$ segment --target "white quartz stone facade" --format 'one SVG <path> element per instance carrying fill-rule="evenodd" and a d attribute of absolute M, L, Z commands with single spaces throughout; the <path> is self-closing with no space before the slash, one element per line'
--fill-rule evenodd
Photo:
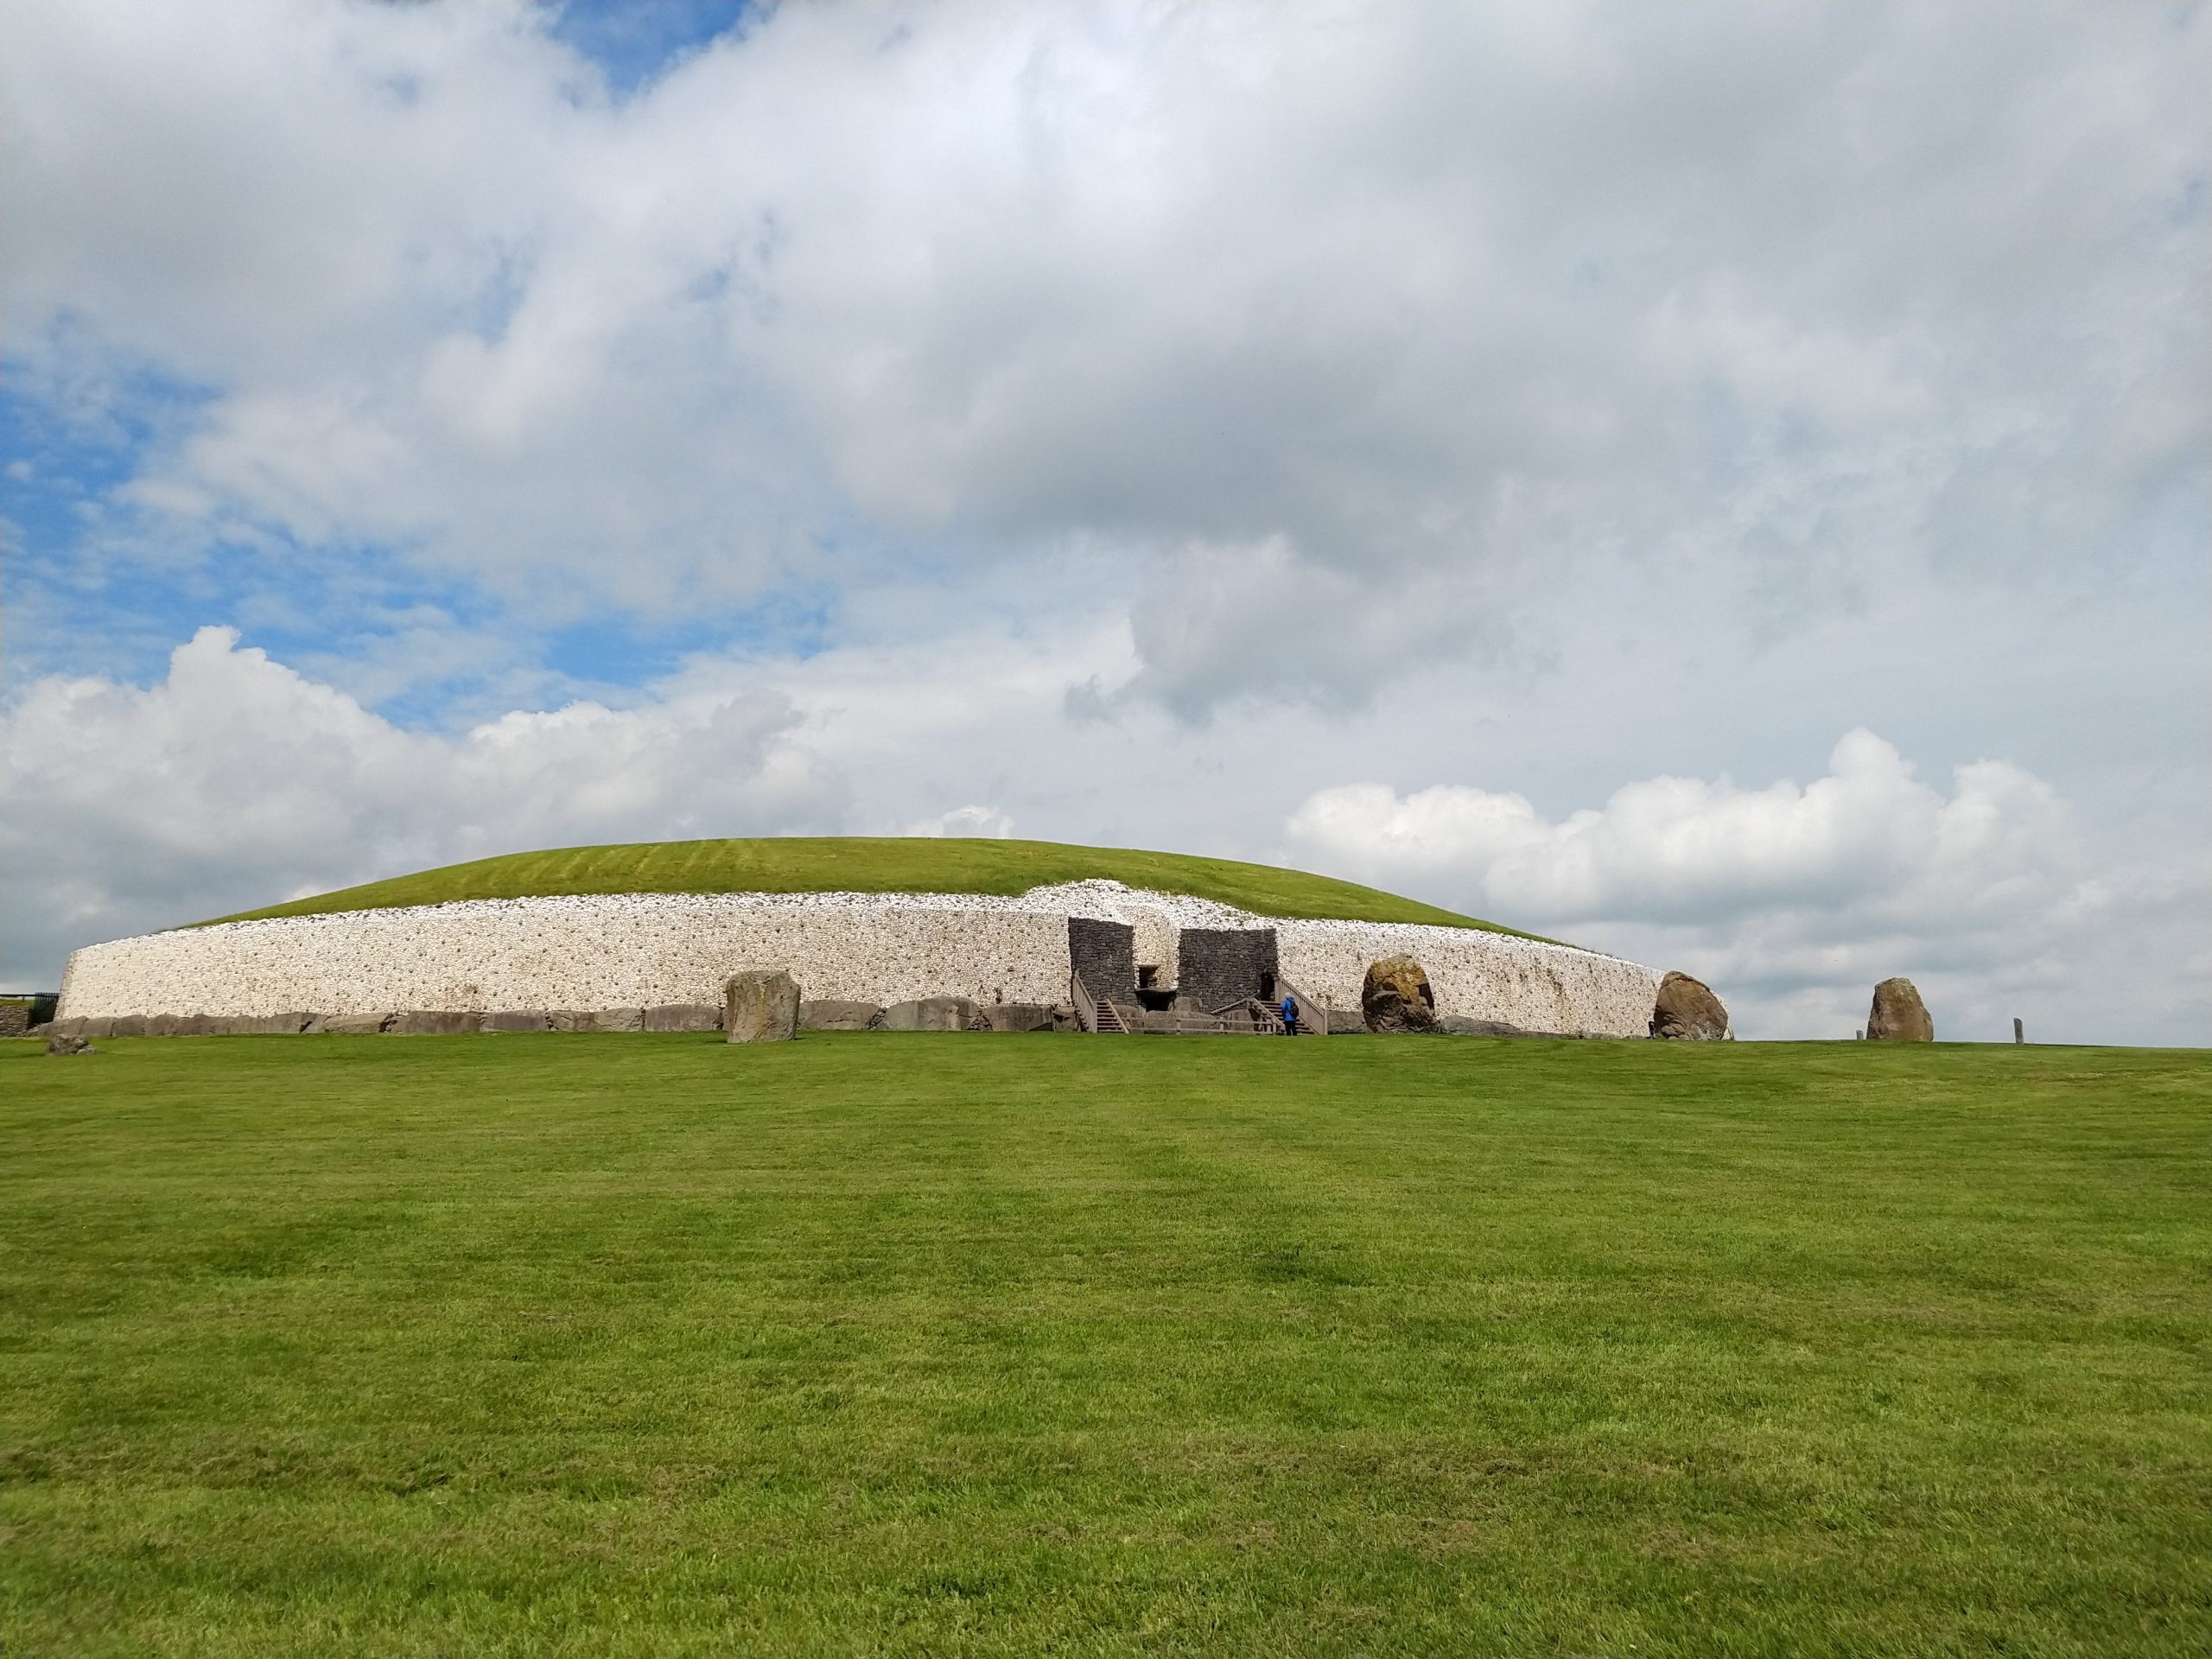
<path fill-rule="evenodd" d="M 1124 922 L 1135 928 L 1137 962 L 1159 964 L 1171 982 L 1182 927 L 1274 927 L 1283 976 L 1309 996 L 1336 1008 L 1356 1009 L 1367 963 L 1403 950 L 1427 969 L 1441 1014 L 1495 1020 L 1528 1030 L 1619 1036 L 1644 1035 L 1658 976 L 1637 963 L 1467 928 L 1273 919 L 1204 899 L 1087 880 L 1007 898 L 959 894 L 629 894 L 489 900 L 226 924 L 119 940 L 79 950 L 66 969 L 60 1018 L 151 1014 L 251 1016 L 302 1011 L 333 1017 L 404 1010 L 607 1010 L 718 1001 L 722 981 L 742 968 L 788 969 L 807 998 L 888 1004 L 922 996 L 958 995 L 982 1003 L 1058 1003 L 1069 995 L 1069 915 Z"/>

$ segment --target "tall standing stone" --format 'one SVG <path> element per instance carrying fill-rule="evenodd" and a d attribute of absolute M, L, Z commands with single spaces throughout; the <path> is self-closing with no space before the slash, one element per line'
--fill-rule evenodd
<path fill-rule="evenodd" d="M 1723 1040 L 1729 1035 L 1729 1017 L 1723 1003 L 1703 982 L 1679 972 L 1670 971 L 1664 976 L 1658 988 L 1649 1029 L 1652 1038 L 1673 1040 Z"/>
<path fill-rule="evenodd" d="M 799 988 L 789 974 L 780 970 L 750 970 L 731 976 L 724 986 L 724 1024 L 728 1043 L 791 1041 L 798 1031 L 800 1001 Z"/>
<path fill-rule="evenodd" d="M 1932 1020 L 1913 982 L 1905 978 L 1895 977 L 1880 982 L 1875 988 L 1865 1037 L 1869 1040 L 1931 1042 L 1934 1039 Z"/>
<path fill-rule="evenodd" d="M 1362 988 L 1362 1013 L 1368 1030 L 1376 1033 L 1430 1032 L 1437 1027 L 1433 992 L 1424 968 L 1412 957 L 1400 954 L 1372 963 L 1366 972 Z"/>

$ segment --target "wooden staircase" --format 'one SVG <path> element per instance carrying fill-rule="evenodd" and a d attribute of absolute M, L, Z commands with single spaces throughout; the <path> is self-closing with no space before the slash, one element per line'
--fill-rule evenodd
<path fill-rule="evenodd" d="M 1095 1032 L 1099 1034 L 1128 1034 L 1128 1027 L 1113 1003 L 1103 999 L 1095 1002 L 1096 1016 Z"/>

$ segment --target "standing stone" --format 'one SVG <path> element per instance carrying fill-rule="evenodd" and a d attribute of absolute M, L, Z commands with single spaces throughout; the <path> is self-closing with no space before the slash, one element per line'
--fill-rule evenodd
<path fill-rule="evenodd" d="M 1376 1033 L 1430 1032 L 1437 1027 L 1433 992 L 1423 967 L 1411 957 L 1400 954 L 1371 963 L 1366 973 L 1362 989 L 1362 1011 L 1367 1030 Z"/>
<path fill-rule="evenodd" d="M 1915 986 L 1908 978 L 1896 977 L 1883 981 L 1875 987 L 1866 1034 L 1868 1040 L 1931 1042 L 1934 1039 L 1932 1020 Z"/>
<path fill-rule="evenodd" d="M 1679 972 L 1670 971 L 1664 976 L 1658 988 L 1649 1029 L 1653 1039 L 1674 1040 L 1723 1040 L 1729 1035 L 1729 1017 L 1723 1003 L 1705 983 Z"/>
<path fill-rule="evenodd" d="M 789 974 L 780 970 L 750 970 L 731 976 L 724 985 L 724 1023 L 728 1043 L 785 1042 L 795 1039 L 798 1025 L 800 1001 L 799 988 Z"/>

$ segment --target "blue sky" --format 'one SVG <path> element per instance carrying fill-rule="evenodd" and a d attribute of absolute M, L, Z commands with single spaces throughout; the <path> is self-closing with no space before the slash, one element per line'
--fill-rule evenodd
<path fill-rule="evenodd" d="M 616 95 L 628 97 L 704 46 L 745 26 L 748 16 L 768 9 L 747 0 L 550 0 L 551 35 L 596 64 Z"/>
<path fill-rule="evenodd" d="M 1910 972 L 1957 1028 L 2161 1041 L 2212 1039 L 2206 856 L 2212 461 L 2208 461 L 2206 12 L 2200 7 L 1588 8 L 529 5 L 290 8 L 149 2 L 129 11 L 23 0 L 0 16 L 0 443 L 6 563 L 0 849 L 10 869 L 0 978 L 51 982 L 71 945 L 440 861 L 529 846 L 688 834 L 988 830 L 1297 861 L 1701 975 L 1757 1035 L 1848 1031 L 1874 978 Z"/>

